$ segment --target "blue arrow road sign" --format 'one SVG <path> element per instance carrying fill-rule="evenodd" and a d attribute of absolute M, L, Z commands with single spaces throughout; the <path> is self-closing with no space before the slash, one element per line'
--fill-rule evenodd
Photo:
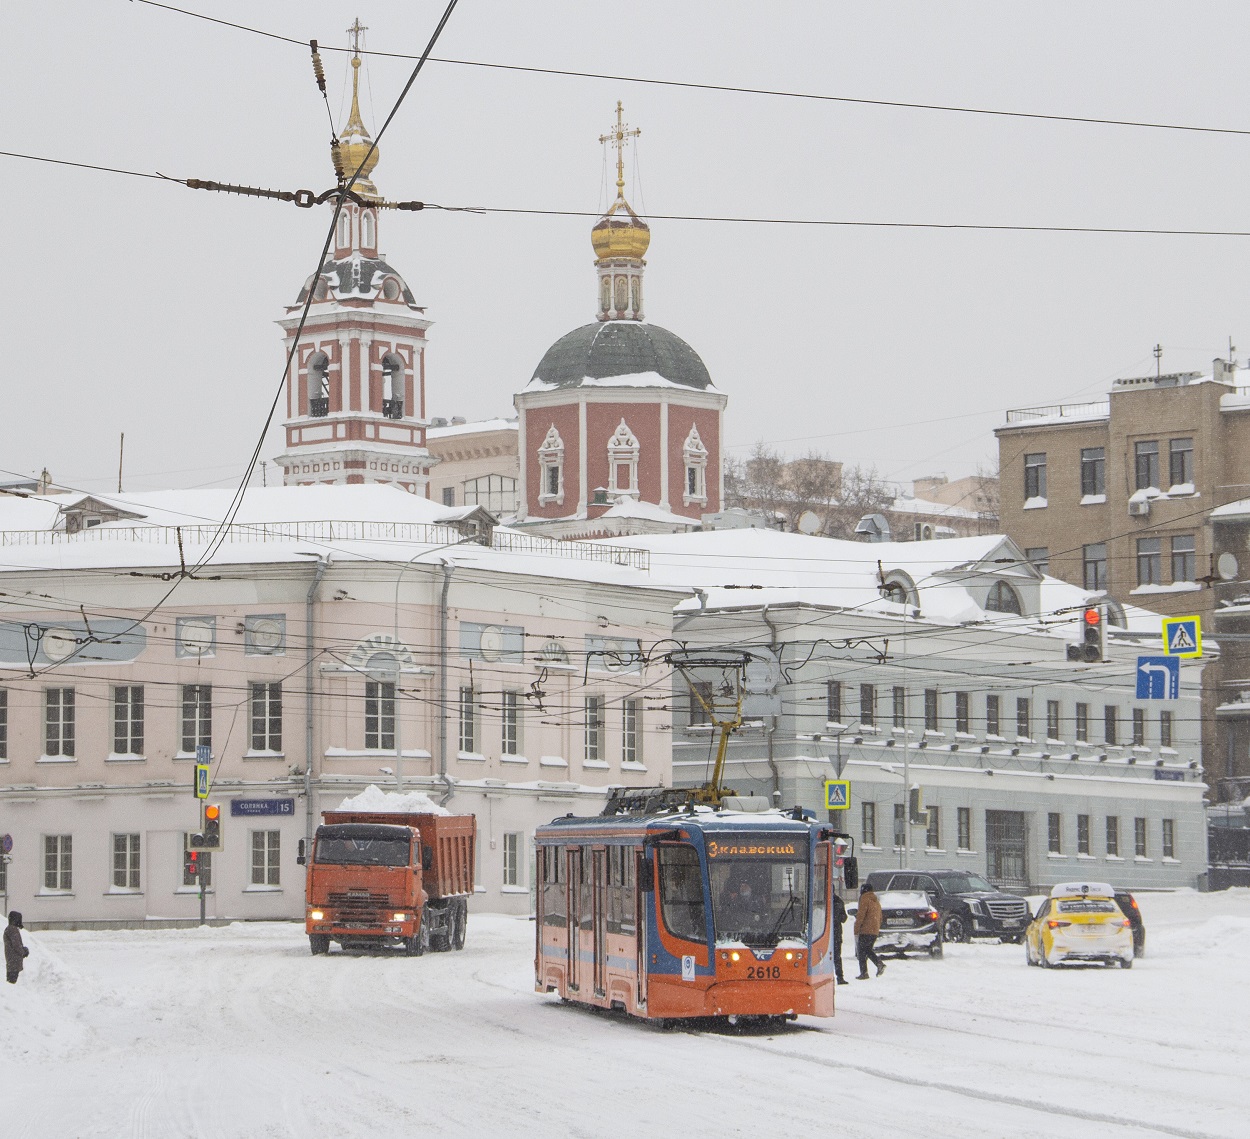
<path fill-rule="evenodd" d="M 1180 656 L 1139 656 L 1137 660 L 1136 679 L 1136 698 L 1140 700 L 1170 700 L 1179 698 L 1180 672 Z"/>

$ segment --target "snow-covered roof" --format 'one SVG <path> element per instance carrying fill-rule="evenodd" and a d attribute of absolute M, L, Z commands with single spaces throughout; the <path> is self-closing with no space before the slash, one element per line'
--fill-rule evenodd
<path fill-rule="evenodd" d="M 432 441 L 459 436 L 500 431 L 518 431 L 518 422 L 516 418 L 501 418 L 490 419 L 428 428 L 426 434 L 427 441 Z"/>
<path fill-rule="evenodd" d="M 686 526 L 696 525 L 697 521 L 687 516 L 678 515 L 653 503 L 624 499 L 615 503 L 600 516 L 606 518 L 630 518 Z"/>
<path fill-rule="evenodd" d="M 977 512 L 960 507 L 906 495 L 896 497 L 888 508 L 889 512 L 976 520 L 979 516 Z"/>

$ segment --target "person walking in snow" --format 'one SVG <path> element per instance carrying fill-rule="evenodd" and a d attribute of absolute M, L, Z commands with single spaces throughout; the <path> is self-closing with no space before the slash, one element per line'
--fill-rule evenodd
<path fill-rule="evenodd" d="M 880 903 L 872 886 L 866 883 L 862 886 L 854 928 L 857 940 L 857 956 L 860 969 L 857 979 L 861 980 L 870 979 L 867 969 L 870 959 L 876 966 L 877 977 L 885 971 L 885 964 L 875 952 L 874 947 L 876 939 L 880 932 L 882 921 L 882 912 Z"/>
<path fill-rule="evenodd" d="M 835 890 L 833 898 L 833 946 L 836 983 L 841 984 L 849 983 L 844 976 L 842 958 L 843 936 L 843 925 L 848 915 L 845 903 Z"/>
<path fill-rule="evenodd" d="M 22 928 L 22 914 L 17 911 L 12 911 L 8 914 L 9 923 L 4 932 L 3 939 L 7 979 L 8 983 L 15 984 L 22 969 L 25 957 L 29 956 L 29 949 L 23 944 L 20 932 Z"/>

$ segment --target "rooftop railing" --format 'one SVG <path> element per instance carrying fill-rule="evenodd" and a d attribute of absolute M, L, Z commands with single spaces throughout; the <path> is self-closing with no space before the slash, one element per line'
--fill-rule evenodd
<path fill-rule="evenodd" d="M 1070 419 L 1074 420 L 1087 419 L 1109 416 L 1110 412 L 1109 400 L 1052 405 L 1029 408 L 1007 410 L 1007 423 L 1010 425 L 1045 419 Z"/>

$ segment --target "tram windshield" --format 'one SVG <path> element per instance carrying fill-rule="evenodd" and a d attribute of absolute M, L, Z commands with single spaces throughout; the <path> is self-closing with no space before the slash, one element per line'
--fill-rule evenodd
<path fill-rule="evenodd" d="M 757 946 L 774 946 L 783 940 L 808 940 L 809 877 L 805 843 L 744 839 L 736 843 L 709 843 L 709 875 L 717 943 L 741 943 Z"/>

